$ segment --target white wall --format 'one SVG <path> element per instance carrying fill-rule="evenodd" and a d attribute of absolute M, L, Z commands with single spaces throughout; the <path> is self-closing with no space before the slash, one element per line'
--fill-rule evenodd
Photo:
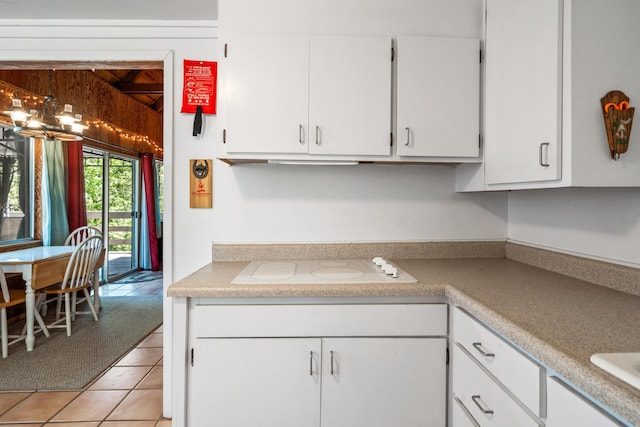
<path fill-rule="evenodd" d="M 325 0 L 321 1 L 307 0 L 219 0 L 218 16 L 221 33 L 229 32 L 294 32 L 318 34 L 417 35 L 472 37 L 480 38 L 483 19 L 483 0 Z"/>
<path fill-rule="evenodd" d="M 509 193 L 508 212 L 508 235 L 510 240 L 527 244 L 612 262 L 640 267 L 640 189 L 635 188 L 625 189 L 608 188 L 604 189 L 581 188 L 518 191 Z"/>
<path fill-rule="evenodd" d="M 219 243 L 322 242 L 353 242 L 505 239 L 506 235 L 506 198 L 504 193 L 489 193 L 463 194 L 454 192 L 454 168 L 450 166 L 369 165 L 347 166 L 302 166 L 261 164 L 228 166 L 218 161 L 214 176 L 215 206 L 210 225 L 213 239 Z"/>
<path fill-rule="evenodd" d="M 29 1 L 21 0 L 0 0 L 0 18 L 5 19 L 77 19 L 84 20 L 88 19 L 143 20 L 217 20 L 217 0 L 183 0 L 179 1 L 169 0 L 120 0 L 98 1 L 76 0 L 33 0 Z"/>

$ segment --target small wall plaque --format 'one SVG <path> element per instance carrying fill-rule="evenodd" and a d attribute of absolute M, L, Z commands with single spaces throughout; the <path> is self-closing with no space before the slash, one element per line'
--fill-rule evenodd
<path fill-rule="evenodd" d="M 190 161 L 190 208 L 212 208 L 212 159 L 194 159 Z"/>
<path fill-rule="evenodd" d="M 630 108 L 630 100 L 622 91 L 611 91 L 604 96 L 601 100 L 609 147 L 612 159 L 618 160 L 621 154 L 625 153 L 628 148 L 633 119 L 635 108 Z"/>

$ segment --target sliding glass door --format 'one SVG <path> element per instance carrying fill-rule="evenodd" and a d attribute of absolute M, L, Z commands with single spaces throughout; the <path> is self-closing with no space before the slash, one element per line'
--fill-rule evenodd
<path fill-rule="evenodd" d="M 138 160 L 121 157 L 109 156 L 108 179 L 108 230 L 109 240 L 108 275 L 109 279 L 120 276 L 138 268 L 138 247 L 139 210 L 138 206 L 139 180 Z"/>
<path fill-rule="evenodd" d="M 140 210 L 139 206 L 140 182 L 139 161 L 135 158 L 131 158 L 106 152 L 86 150 L 84 155 L 85 167 L 85 184 L 87 195 L 87 207 L 88 223 L 103 230 L 103 234 L 109 238 L 106 242 L 107 254 L 104 271 L 107 281 L 112 281 L 134 270 L 139 268 L 139 232 Z"/>

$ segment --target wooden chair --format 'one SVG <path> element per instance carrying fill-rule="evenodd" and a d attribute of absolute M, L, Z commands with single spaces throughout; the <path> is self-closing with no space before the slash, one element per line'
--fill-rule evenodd
<path fill-rule="evenodd" d="M 102 231 L 98 228 L 93 226 L 82 226 L 72 231 L 67 237 L 63 245 L 70 246 L 75 246 L 79 244 L 88 237 L 97 236 L 103 237 Z"/>
<path fill-rule="evenodd" d="M 86 300 L 86 302 L 95 321 L 99 321 L 96 311 L 89 295 L 88 289 L 92 284 L 92 280 L 98 259 L 100 258 L 103 248 L 102 237 L 97 235 L 86 238 L 76 246 L 68 262 L 62 283 L 52 288 L 44 288 L 41 292 L 46 295 L 63 295 L 65 302 L 65 315 L 64 319 L 59 318 L 61 313 L 57 312 L 55 321 L 47 325 L 48 328 L 66 328 L 67 336 L 71 336 L 71 321 L 75 320 L 76 310 L 76 304 Z M 73 294 L 80 291 L 84 292 L 85 298 L 77 301 L 73 298 L 74 305 L 72 301 Z M 61 325 L 63 319 L 65 324 Z"/>
<path fill-rule="evenodd" d="M 23 289 L 18 290 L 8 289 L 8 287 L 4 271 L 0 266 L 0 331 L 1 339 L 2 357 L 5 358 L 8 356 L 8 346 L 25 339 L 24 331 L 21 335 L 9 335 L 8 332 L 7 315 L 6 310 L 9 307 L 25 303 L 25 290 Z M 49 335 L 47 329 L 43 320 L 38 311 L 35 311 L 35 318 L 47 338 Z"/>
<path fill-rule="evenodd" d="M 103 235 L 102 231 L 98 228 L 93 226 L 82 226 L 72 231 L 65 240 L 64 245 L 69 246 L 76 246 L 88 237 L 97 236 L 102 237 Z M 106 248 L 103 248 L 101 258 L 97 261 L 93 279 L 92 280 L 94 296 L 93 299 L 94 308 L 99 311 L 101 307 L 99 296 L 99 269 L 103 267 Z M 62 303 L 62 295 L 57 295 L 55 299 L 56 301 L 56 318 L 59 319 Z M 81 301 L 75 301 L 76 295 L 74 292 L 72 304 L 75 305 Z M 46 314 L 46 305 L 44 308 Z M 51 301 L 52 300 L 48 300 L 47 303 Z"/>

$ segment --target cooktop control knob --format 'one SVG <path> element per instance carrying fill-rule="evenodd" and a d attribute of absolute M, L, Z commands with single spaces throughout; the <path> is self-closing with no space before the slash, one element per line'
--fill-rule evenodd
<path fill-rule="evenodd" d="M 398 276 L 398 269 L 392 265 L 390 264 L 385 264 L 382 268 L 382 269 L 386 274 L 392 276 L 390 277 L 397 278 Z"/>
<path fill-rule="evenodd" d="M 376 257 L 374 258 L 373 258 L 372 262 L 378 266 L 382 266 L 387 264 L 386 260 L 385 260 L 381 257 Z"/>

